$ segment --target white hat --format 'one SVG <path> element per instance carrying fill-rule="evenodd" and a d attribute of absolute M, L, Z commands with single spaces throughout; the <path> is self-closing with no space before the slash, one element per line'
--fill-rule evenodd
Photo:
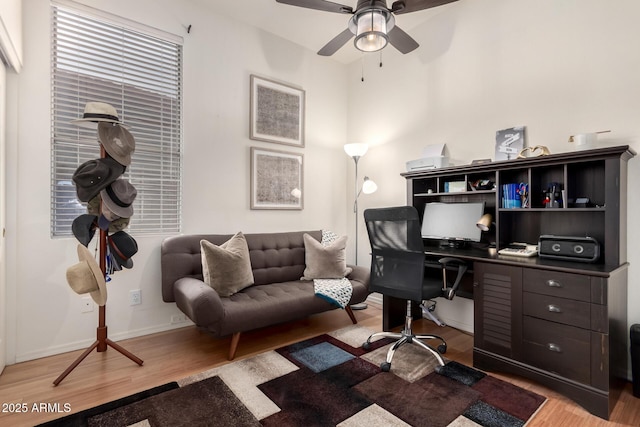
<path fill-rule="evenodd" d="M 98 122 L 104 122 L 121 124 L 117 111 L 114 107 L 109 104 L 101 102 L 88 102 L 85 106 L 83 117 L 78 119 L 73 120 L 71 121 L 79 126 L 96 128 Z"/>

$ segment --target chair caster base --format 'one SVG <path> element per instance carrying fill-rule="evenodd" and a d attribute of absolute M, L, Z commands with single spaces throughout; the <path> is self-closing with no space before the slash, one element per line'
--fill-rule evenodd
<path fill-rule="evenodd" d="M 362 344 L 362 347 L 363 349 L 368 351 L 371 347 L 371 343 L 367 342 L 366 342 Z"/>
<path fill-rule="evenodd" d="M 391 367 L 391 363 L 387 362 L 383 362 L 380 366 L 381 370 L 384 372 L 389 372 Z"/>
<path fill-rule="evenodd" d="M 447 345 L 445 344 L 440 344 L 439 346 L 438 344 L 437 351 L 441 354 L 445 354 L 447 350 Z"/>

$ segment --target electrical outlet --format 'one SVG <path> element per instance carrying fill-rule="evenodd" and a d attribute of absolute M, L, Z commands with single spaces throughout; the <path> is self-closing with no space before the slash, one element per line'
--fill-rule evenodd
<path fill-rule="evenodd" d="M 93 312 L 94 310 L 94 303 L 91 297 L 82 297 L 81 300 L 81 312 L 84 313 Z"/>
<path fill-rule="evenodd" d="M 131 306 L 136 305 L 140 305 L 141 303 L 141 290 L 137 289 L 135 290 L 131 290 L 130 293 L 130 304 Z"/>
<path fill-rule="evenodd" d="M 186 315 L 184 314 L 179 314 L 177 315 L 172 315 L 171 318 L 171 324 L 173 324 L 182 323 L 187 321 Z"/>

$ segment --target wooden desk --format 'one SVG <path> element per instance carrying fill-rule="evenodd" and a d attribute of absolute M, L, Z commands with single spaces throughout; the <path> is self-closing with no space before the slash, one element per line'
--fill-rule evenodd
<path fill-rule="evenodd" d="M 450 167 L 402 174 L 407 182 L 407 203 L 423 213 L 428 202 L 455 203 L 483 202 L 494 223 L 489 232 L 482 234 L 482 245 L 468 249 L 426 247 L 425 251 L 428 257 L 453 256 L 472 263 L 472 291 L 474 303 L 474 367 L 509 372 L 533 379 L 568 396 L 596 415 L 607 420 L 617 399 L 620 378 L 626 378 L 628 353 L 627 340 L 627 162 L 637 154 L 628 145 L 556 154 L 547 156 Z M 498 250 L 512 242 L 536 243 L 541 235 L 593 237 L 600 244 L 601 256 L 595 264 L 536 258 L 527 259 L 503 257 L 487 249 L 488 242 L 493 242 Z M 514 209 L 503 191 L 503 184 L 526 183 L 529 188 L 527 204 Z M 558 208 L 548 208 L 544 198 L 552 188 L 562 192 Z M 383 314 L 391 326 L 396 323 L 396 304 L 388 301 Z M 466 189 L 458 192 L 448 192 L 450 182 L 465 183 Z M 576 200 L 585 198 L 590 202 L 577 204 Z M 478 187 L 478 182 L 495 184 Z M 405 310 L 399 310 L 403 319 Z"/>

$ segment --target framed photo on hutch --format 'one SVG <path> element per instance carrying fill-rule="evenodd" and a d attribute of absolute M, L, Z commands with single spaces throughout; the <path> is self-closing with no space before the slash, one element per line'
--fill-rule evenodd
<path fill-rule="evenodd" d="M 303 210 L 303 154 L 251 147 L 251 209 L 266 209 Z"/>
<path fill-rule="evenodd" d="M 526 145 L 525 136 L 525 127 L 522 126 L 515 127 L 496 131 L 495 158 L 496 161 L 503 160 L 512 160 L 517 158 L 519 154 Z"/>
<path fill-rule="evenodd" d="M 304 147 L 305 90 L 259 77 L 251 74 L 250 83 L 251 87 L 250 112 L 250 139 L 283 144 Z"/>

